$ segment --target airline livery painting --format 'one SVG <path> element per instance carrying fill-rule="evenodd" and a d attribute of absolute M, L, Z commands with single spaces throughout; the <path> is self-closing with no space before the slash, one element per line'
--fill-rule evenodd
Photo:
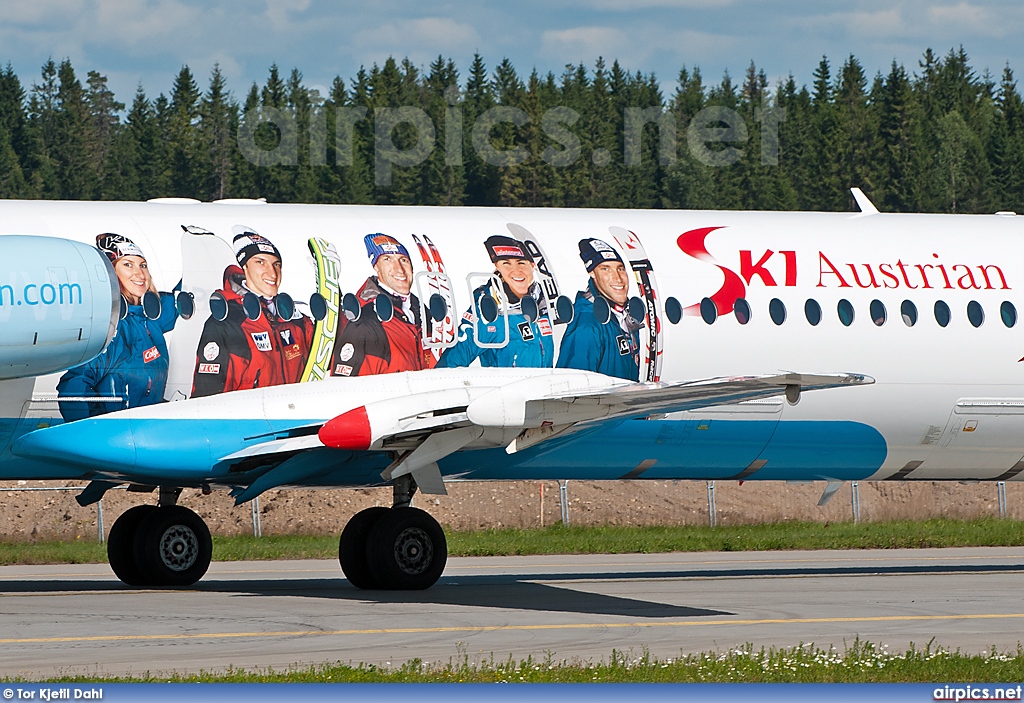
<path fill-rule="evenodd" d="M 0 479 L 65 479 L 89 482 L 78 501 L 86 506 L 119 484 L 152 491 L 153 498 L 125 513 L 112 528 L 108 552 L 114 572 L 128 584 L 185 585 L 201 577 L 210 561 L 209 531 L 197 515 L 175 504 L 182 488 L 227 489 L 240 504 L 278 486 L 393 486 L 394 505 L 355 515 L 340 539 L 340 560 L 348 580 L 363 588 L 427 588 L 444 568 L 444 536 L 433 518 L 412 506 L 414 493 L 442 494 L 451 480 L 650 479 L 828 481 L 825 500 L 846 480 L 1020 480 L 1024 472 L 1024 346 L 1017 314 L 1024 263 L 1024 225 L 1014 216 L 986 216 L 302 206 L 243 203 L 0 203 L 0 451 Z"/>

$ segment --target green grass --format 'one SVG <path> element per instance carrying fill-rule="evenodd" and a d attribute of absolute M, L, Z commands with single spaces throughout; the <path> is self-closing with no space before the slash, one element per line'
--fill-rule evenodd
<path fill-rule="evenodd" d="M 645 654 L 633 658 L 615 650 L 609 660 L 602 662 L 494 659 L 471 664 L 466 656 L 446 664 L 427 665 L 417 660 L 398 666 L 327 664 L 282 669 L 231 669 L 222 673 L 150 675 L 128 677 L 66 676 L 52 678 L 52 682 L 82 683 L 177 682 L 248 682 L 401 683 L 503 682 L 507 683 L 662 682 L 862 683 L 875 682 L 897 683 L 924 682 L 1018 682 L 1024 679 L 1024 651 L 1019 644 L 1015 652 L 975 654 L 913 646 L 902 652 L 889 653 L 886 648 L 856 640 L 843 652 L 812 647 L 758 649 L 748 646 L 723 653 L 711 652 L 661 660 Z"/>
<path fill-rule="evenodd" d="M 944 520 L 904 521 L 854 524 L 850 522 L 825 524 L 792 522 L 756 525 L 708 527 L 554 527 L 527 530 L 511 529 L 448 533 L 448 540 L 451 556 L 479 556 L 608 553 L 652 553 L 676 551 L 738 551 L 767 550 L 967 547 L 1024 545 L 1024 521 L 988 518 L 969 521 Z M 214 558 L 220 561 L 322 558 L 331 559 L 337 556 L 337 536 L 282 535 L 261 537 L 214 537 Z M 0 542 L 0 565 L 21 564 L 97 563 L 106 561 L 105 546 L 92 541 L 78 540 L 71 542 Z"/>

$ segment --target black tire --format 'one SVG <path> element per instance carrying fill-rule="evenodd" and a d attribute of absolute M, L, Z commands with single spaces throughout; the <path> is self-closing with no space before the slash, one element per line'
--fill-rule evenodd
<path fill-rule="evenodd" d="M 389 508 L 379 507 L 372 507 L 359 512 L 350 519 L 340 536 L 339 545 L 339 563 L 348 581 L 358 589 L 378 589 L 380 585 L 371 572 L 367 559 L 367 538 L 374 524 L 384 515 L 390 512 Z"/>
<path fill-rule="evenodd" d="M 143 576 L 149 585 L 179 587 L 193 584 L 207 572 L 212 556 L 212 542 L 209 530 L 204 521 L 192 511 L 180 506 L 169 506 L 159 508 L 144 519 L 137 530 L 133 544 L 134 558 Z"/>
<path fill-rule="evenodd" d="M 377 521 L 370 532 L 367 544 L 367 554 L 370 570 L 382 588 L 390 590 L 423 590 L 435 584 L 443 571 L 447 560 L 447 546 L 443 530 L 434 518 L 424 511 L 409 507 L 392 509 Z"/>
<path fill-rule="evenodd" d="M 142 521 L 150 514 L 158 508 L 153 505 L 138 505 L 127 510 L 114 522 L 107 539 L 107 552 L 109 565 L 117 577 L 126 585 L 138 587 L 148 585 L 135 560 L 133 545 L 135 536 Z"/>

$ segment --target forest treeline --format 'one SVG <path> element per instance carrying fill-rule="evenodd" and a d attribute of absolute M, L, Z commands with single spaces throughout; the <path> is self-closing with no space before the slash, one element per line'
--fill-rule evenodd
<path fill-rule="evenodd" d="M 626 72 L 618 63 L 569 66 L 561 73 L 520 75 L 508 59 L 489 69 L 478 54 L 463 77 L 453 61 L 440 57 L 424 71 L 404 59 L 361 70 L 349 80 L 336 77 L 326 96 L 306 86 L 298 69 L 285 76 L 275 64 L 264 82 L 236 96 L 216 66 L 203 89 L 188 67 L 182 67 L 168 93 L 149 97 L 141 85 L 128 103 L 120 103 L 98 71 L 79 76 L 69 60 L 46 62 L 36 80 L 22 81 L 9 65 L 0 74 L 0 198 L 136 200 L 170 196 L 211 199 L 263 197 L 272 202 L 809 210 L 851 210 L 850 186 L 860 186 L 882 211 L 965 212 L 1024 211 L 1024 105 L 1009 65 L 998 78 L 974 71 L 963 48 L 941 56 L 927 50 L 913 71 L 897 64 L 871 78 L 852 54 L 836 68 L 823 57 L 809 86 L 799 86 L 793 77 L 774 86 L 752 62 L 740 82 L 726 74 L 718 83 L 705 83 L 699 68 L 682 68 L 673 94 L 665 96 L 655 75 Z M 391 165 L 391 184 L 381 185 L 378 117 L 397 107 L 419 107 L 434 126 L 434 148 L 403 165 Z M 730 141 L 693 146 L 691 121 L 709 105 L 736 111 L 742 126 L 721 132 Z M 489 123 L 481 137 L 472 128 L 496 106 L 517 108 L 530 119 Z M 417 147 L 417 128 L 402 122 L 386 134 L 398 151 Z M 710 165 L 696 154 L 702 148 L 711 152 L 735 148 L 734 164 Z M 628 108 L 644 110 L 648 118 L 637 139 L 629 139 Z M 252 156 L 273 155 L 281 140 L 293 140 L 292 162 Z M 291 120 L 291 128 L 254 120 L 269 109 Z"/>

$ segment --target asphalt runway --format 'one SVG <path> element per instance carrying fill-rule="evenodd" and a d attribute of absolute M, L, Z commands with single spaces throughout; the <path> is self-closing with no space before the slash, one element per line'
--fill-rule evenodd
<path fill-rule="evenodd" d="M 613 649 L 637 656 L 645 650 L 660 658 L 708 650 L 723 651 L 744 644 L 790 646 L 811 643 L 842 648 L 857 637 L 897 649 L 929 642 L 968 652 L 1015 649 L 1024 636 L 1024 548 L 716 553 L 471 558 L 452 558 L 439 584 L 425 592 L 364 592 L 350 586 L 333 561 L 215 562 L 203 581 L 186 591 L 124 589 L 105 565 L 0 567 L 0 676 L 40 677 L 57 673 L 131 673 L 260 668 L 342 661 L 397 664 L 416 657 L 429 662 L 497 657 L 608 660 Z"/>

